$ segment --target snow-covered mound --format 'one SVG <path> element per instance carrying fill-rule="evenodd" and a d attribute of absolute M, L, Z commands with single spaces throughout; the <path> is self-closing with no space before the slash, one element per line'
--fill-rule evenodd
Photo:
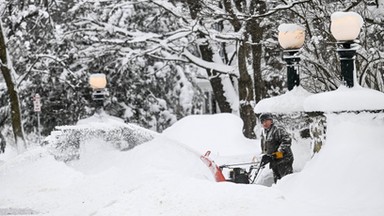
<path fill-rule="evenodd" d="M 334 91 L 326 92 L 315 94 L 307 98 L 304 103 L 304 107 L 305 111 L 309 112 L 316 111 L 329 112 L 342 111 L 383 110 L 384 108 L 384 93 L 371 89 L 361 87 L 357 85 L 351 88 L 341 85 L 338 89 Z"/>
<path fill-rule="evenodd" d="M 138 211 L 148 204 L 145 202 L 160 203 L 164 197 L 170 196 L 165 191 L 171 190 L 169 181 L 174 182 L 182 182 L 190 177 L 192 181 L 213 181 L 212 175 L 196 153 L 191 151 L 183 146 L 161 137 L 155 140 L 144 144 L 130 151 L 122 152 L 116 149 L 108 147 L 108 143 L 96 141 L 84 143 L 82 154 L 79 160 L 67 164 L 57 161 L 44 149 L 39 147 L 28 151 L 8 161 L 0 167 L 0 175 L 7 177 L 2 179 L 2 189 L 0 193 L 0 202 L 3 208 L 22 209 L 31 209 L 35 212 L 48 215 L 104 215 L 95 213 L 100 209 L 115 205 L 124 206 L 125 210 L 132 208 Z M 153 185 L 164 185 L 160 188 Z M 172 189 L 175 195 L 177 191 Z"/>
<path fill-rule="evenodd" d="M 383 141 L 384 125 L 384 114 L 361 113 L 359 114 L 345 113 L 340 115 L 332 114 L 327 114 L 327 139 L 325 144 L 319 154 L 308 163 L 302 172 L 285 178 L 278 186 L 290 200 L 305 200 L 305 205 L 312 205 L 317 206 L 310 215 L 325 215 L 322 209 L 327 209 L 335 215 L 384 215 L 384 208 L 383 204 L 384 200 L 384 188 L 383 184 L 384 180 L 384 145 Z"/>
<path fill-rule="evenodd" d="M 285 113 L 300 112 L 304 111 L 304 107 L 303 106 L 304 102 L 307 98 L 308 97 L 312 95 L 312 93 L 310 93 L 300 86 L 295 86 L 292 90 L 285 93 L 285 94 L 269 98 L 264 99 L 257 103 L 254 109 L 255 113 L 271 112 L 274 113 Z"/>

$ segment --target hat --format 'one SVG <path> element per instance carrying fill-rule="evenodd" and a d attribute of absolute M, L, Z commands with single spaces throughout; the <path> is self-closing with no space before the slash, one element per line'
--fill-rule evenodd
<path fill-rule="evenodd" d="M 259 118 L 262 123 L 263 121 L 268 119 L 270 120 L 273 120 L 272 114 L 270 113 L 262 113 Z"/>

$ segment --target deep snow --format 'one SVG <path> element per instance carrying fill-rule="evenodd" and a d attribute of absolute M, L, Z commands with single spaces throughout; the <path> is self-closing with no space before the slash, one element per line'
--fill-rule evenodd
<path fill-rule="evenodd" d="M 240 129 L 241 121 L 237 116 L 229 114 L 190 116 L 181 120 L 152 141 L 142 144 L 131 150 L 122 152 L 113 148 L 107 143 L 91 139 L 82 146 L 82 154 L 80 160 L 66 164 L 55 160 L 43 147 L 32 147 L 25 153 L 16 156 L 9 148 L 6 154 L 0 155 L 0 177 L 1 181 L 0 200 L 0 214 L 13 213 L 28 215 L 163 215 L 171 216 L 191 215 L 282 215 L 362 215 L 379 216 L 384 215 L 384 187 L 382 183 L 384 179 L 384 149 L 382 135 L 384 131 L 384 114 L 361 113 L 357 115 L 349 113 L 340 115 L 328 114 L 328 128 L 327 141 L 320 153 L 307 163 L 303 170 L 283 178 L 278 184 L 271 187 L 259 185 L 244 185 L 227 182 L 217 183 L 206 166 L 200 161 L 199 156 L 207 150 L 212 150 L 212 158 L 221 163 L 228 161 L 246 161 L 259 153 L 259 142 L 242 138 Z"/>

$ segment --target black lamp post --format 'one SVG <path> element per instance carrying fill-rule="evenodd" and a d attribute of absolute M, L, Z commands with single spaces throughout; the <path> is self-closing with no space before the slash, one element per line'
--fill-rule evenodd
<path fill-rule="evenodd" d="M 348 87 L 353 87 L 354 85 L 354 79 L 355 61 L 356 49 L 353 49 L 352 46 L 355 45 L 352 41 L 345 41 L 347 42 L 342 42 L 338 43 L 339 47 L 337 49 L 338 54 L 339 54 L 341 65 L 341 77 L 343 84 L 347 86 Z"/>
<path fill-rule="evenodd" d="M 305 33 L 304 28 L 298 25 L 294 24 L 283 24 L 278 27 L 279 32 L 278 39 L 280 44 L 283 49 L 283 55 L 282 59 L 287 63 L 287 87 L 290 92 L 295 86 L 300 86 L 300 80 L 298 68 L 298 64 L 300 61 L 300 57 L 297 55 L 300 48 L 303 46 L 305 38 Z"/>
<path fill-rule="evenodd" d="M 298 64 L 300 60 L 300 57 L 296 55 L 298 53 L 298 49 L 296 50 L 284 50 L 283 53 L 283 59 L 287 64 L 287 87 L 289 91 L 293 89 L 295 86 L 299 86 L 300 84 L 300 80 L 298 68 Z"/>
<path fill-rule="evenodd" d="M 356 72 L 355 67 L 355 57 L 358 46 L 356 39 L 358 36 L 363 23 L 363 20 L 360 15 L 354 12 L 334 12 L 331 17 L 331 32 L 337 41 L 338 46 L 337 51 L 340 58 L 341 66 L 341 78 L 343 85 L 349 87 L 353 87 L 355 83 Z"/>
<path fill-rule="evenodd" d="M 92 98 L 95 103 L 96 109 L 96 113 L 100 115 L 103 110 L 104 102 L 105 99 L 108 95 L 108 91 L 106 88 L 107 81 L 106 78 L 105 74 L 99 73 L 95 73 L 97 74 L 91 74 L 91 76 L 89 78 L 89 83 L 92 89 L 93 89 Z"/>

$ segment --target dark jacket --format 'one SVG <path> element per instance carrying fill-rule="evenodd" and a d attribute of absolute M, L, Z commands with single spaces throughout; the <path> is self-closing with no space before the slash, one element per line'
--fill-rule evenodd
<path fill-rule="evenodd" d="M 293 161 L 293 156 L 291 148 L 291 140 L 290 136 L 283 127 L 276 126 L 275 124 L 271 124 L 273 125 L 268 129 L 263 129 L 263 131 L 261 137 L 261 143 L 262 153 L 265 154 L 271 154 L 275 152 L 279 151 L 283 152 L 283 157 L 280 162 L 287 161 Z"/>

